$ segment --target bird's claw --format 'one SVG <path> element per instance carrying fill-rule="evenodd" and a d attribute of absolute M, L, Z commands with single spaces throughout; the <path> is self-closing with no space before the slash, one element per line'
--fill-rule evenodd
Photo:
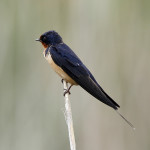
<path fill-rule="evenodd" d="M 71 94 L 69 90 L 71 89 L 64 89 L 65 91 L 63 95 L 65 96 L 68 92 L 69 96 Z"/>
<path fill-rule="evenodd" d="M 73 85 L 69 85 L 71 86 L 67 89 L 63 89 L 65 90 L 63 95 L 65 96 L 68 92 L 69 96 L 71 94 L 70 90 Z M 62 79 L 61 81 L 63 84 L 64 79 Z"/>

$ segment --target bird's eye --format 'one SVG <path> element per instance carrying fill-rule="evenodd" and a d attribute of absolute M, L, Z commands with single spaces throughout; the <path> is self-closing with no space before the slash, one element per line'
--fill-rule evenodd
<path fill-rule="evenodd" d="M 45 35 L 43 38 L 43 41 L 47 40 L 46 39 Z"/>

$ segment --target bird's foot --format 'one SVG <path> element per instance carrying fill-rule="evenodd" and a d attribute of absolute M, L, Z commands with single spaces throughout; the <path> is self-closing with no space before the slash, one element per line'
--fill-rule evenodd
<path fill-rule="evenodd" d="M 63 95 L 65 96 L 68 92 L 69 96 L 71 94 L 69 90 L 70 90 L 69 87 L 68 89 L 64 89 L 65 91 Z"/>
<path fill-rule="evenodd" d="M 64 92 L 64 97 L 68 92 L 69 96 L 71 94 L 70 91 L 70 90 L 73 85 L 69 85 L 71 86 L 67 89 L 63 89 L 67 91 Z"/>
<path fill-rule="evenodd" d="M 71 94 L 70 90 L 73 85 L 69 85 L 71 86 L 67 89 L 63 89 L 65 90 L 63 95 L 65 96 L 68 92 L 69 96 Z M 63 84 L 64 79 L 62 79 L 61 81 Z"/>

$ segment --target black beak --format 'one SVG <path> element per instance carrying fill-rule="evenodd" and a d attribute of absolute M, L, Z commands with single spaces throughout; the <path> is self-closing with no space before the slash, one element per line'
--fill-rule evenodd
<path fill-rule="evenodd" d="M 40 39 L 36 39 L 35 41 L 40 41 Z"/>

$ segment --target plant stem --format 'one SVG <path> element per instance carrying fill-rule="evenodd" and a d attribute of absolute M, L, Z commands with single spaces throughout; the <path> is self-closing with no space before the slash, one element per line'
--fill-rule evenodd
<path fill-rule="evenodd" d="M 76 146 L 74 133 L 73 122 L 72 115 L 71 106 L 69 98 L 69 94 L 67 92 L 64 97 L 65 99 L 65 116 L 68 129 L 69 139 L 70 145 L 70 149 L 72 150 L 76 150 Z M 67 88 L 68 90 L 68 85 L 66 81 L 64 79 L 63 81 L 64 91 L 65 92 Z"/>

